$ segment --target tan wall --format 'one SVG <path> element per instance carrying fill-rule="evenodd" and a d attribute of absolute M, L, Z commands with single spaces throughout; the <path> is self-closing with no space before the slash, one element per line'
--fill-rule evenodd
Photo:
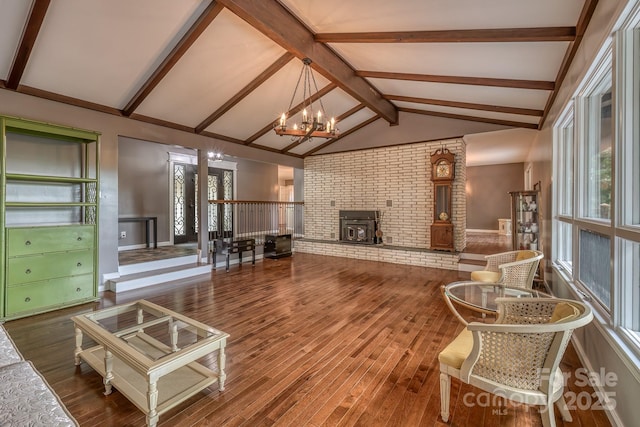
<path fill-rule="evenodd" d="M 524 163 L 513 163 L 507 164 L 484 166 L 467 167 L 466 197 L 467 205 L 467 229 L 486 230 L 498 230 L 498 218 L 511 218 L 511 212 L 509 191 L 524 190 Z"/>

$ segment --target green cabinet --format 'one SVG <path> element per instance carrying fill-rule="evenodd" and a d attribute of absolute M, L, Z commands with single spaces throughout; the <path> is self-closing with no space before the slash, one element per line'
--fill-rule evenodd
<path fill-rule="evenodd" d="M 0 320 L 21 317 L 96 300 L 98 280 L 97 253 L 99 177 L 99 133 L 9 117 L 0 116 L 0 184 L 2 192 L 0 199 Z"/>

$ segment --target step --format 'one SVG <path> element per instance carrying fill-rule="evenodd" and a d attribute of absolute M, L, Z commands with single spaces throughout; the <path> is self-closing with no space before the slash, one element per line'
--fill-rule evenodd
<path fill-rule="evenodd" d="M 462 252 L 461 254 L 460 252 L 460 259 L 469 260 L 473 260 L 482 261 L 486 263 L 486 255 L 484 254 L 478 254 Z"/>
<path fill-rule="evenodd" d="M 458 265 L 458 271 L 471 272 L 484 269 L 486 265 L 486 260 L 484 254 L 460 253 L 460 259 Z"/>
<path fill-rule="evenodd" d="M 198 263 L 197 254 L 184 256 L 164 259 L 163 259 L 139 263 L 118 266 L 118 272 L 121 276 L 152 271 L 160 269 L 194 264 Z"/>
<path fill-rule="evenodd" d="M 188 264 L 184 264 L 161 268 L 149 271 L 144 271 L 122 275 L 118 278 L 114 278 L 107 281 L 106 285 L 106 289 L 116 293 L 138 289 L 159 284 L 202 275 L 208 278 L 211 274 L 211 265 L 194 263 Z"/>

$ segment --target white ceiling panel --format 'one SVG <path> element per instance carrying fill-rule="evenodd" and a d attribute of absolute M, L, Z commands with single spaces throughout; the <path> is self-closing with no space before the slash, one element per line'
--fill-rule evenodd
<path fill-rule="evenodd" d="M 339 132 L 343 133 L 349 130 L 371 118 L 376 114 L 367 108 L 364 108 L 353 114 L 341 121 L 336 125 Z"/>
<path fill-rule="evenodd" d="M 329 140 L 322 138 L 313 138 L 300 144 L 290 150 L 291 153 L 299 155 L 303 155 L 308 152 L 325 143 Z"/>
<path fill-rule="evenodd" d="M 411 31 L 428 29 L 433 30 L 537 27 L 548 26 L 566 26 L 575 25 L 580 14 L 584 0 L 538 0 L 534 1 L 520 0 L 457 0 L 453 1 L 437 0 L 323 0 L 322 2 L 309 0 L 279 0 L 290 10 L 301 19 L 315 32 Z"/>
<path fill-rule="evenodd" d="M 244 141 L 267 124 L 276 120 L 288 104 L 290 93 L 288 96 L 282 88 L 288 88 L 291 82 L 295 82 L 299 74 L 301 66 L 299 60 L 293 59 L 285 66 L 206 129 L 210 132 L 231 136 Z"/>
<path fill-rule="evenodd" d="M 259 138 L 253 143 L 256 145 L 270 148 L 272 149 L 281 150 L 293 143 L 297 138 L 292 139 L 291 137 L 287 136 L 282 136 L 278 135 L 272 130 L 271 130 Z"/>
<path fill-rule="evenodd" d="M 0 27 L 2 30 L 2 35 L 0 38 L 0 79 L 6 80 L 10 71 L 21 36 L 23 27 L 28 17 L 32 2 L 30 1 L 0 0 Z"/>
<path fill-rule="evenodd" d="M 354 43 L 332 44 L 330 45 L 357 70 L 378 71 L 392 71 L 398 73 L 414 73 L 423 74 L 539 80 L 554 81 L 568 45 L 568 42 L 540 42 L 518 43 L 511 43 L 410 43 L 390 44 L 372 43 L 362 44 Z"/>
<path fill-rule="evenodd" d="M 550 91 L 501 87 L 451 84 L 371 78 L 370 82 L 385 95 L 395 95 L 473 103 L 522 108 L 541 109 L 545 107 Z"/>
<path fill-rule="evenodd" d="M 145 115 L 193 127 L 205 119 L 256 77 L 283 54 L 284 50 L 229 11 L 223 10 L 183 57 L 135 112 Z"/>
<path fill-rule="evenodd" d="M 396 102 L 394 103 L 400 107 L 405 108 L 416 109 L 424 111 L 429 111 L 440 112 L 450 114 L 462 115 L 499 120 L 504 120 L 525 123 L 538 124 L 540 117 L 495 112 L 460 108 L 420 104 L 404 102 Z"/>
<path fill-rule="evenodd" d="M 171 0 L 138 0 L 133 2 L 128 0 L 67 0 L 51 2 L 24 74 L 21 83 L 36 88 L 113 107 L 123 107 L 164 57 L 202 11 L 208 3 L 200 0 L 186 0 L 178 2 Z"/>
<path fill-rule="evenodd" d="M 525 162 L 535 139 L 537 134 L 537 130 L 525 129 L 511 129 L 499 131 L 489 132 L 479 134 L 465 135 L 464 139 L 467 144 L 466 161 L 467 166 L 475 166 Z"/>
<path fill-rule="evenodd" d="M 322 100 L 326 114 L 328 118 L 337 117 L 359 104 L 359 102 L 341 89 L 337 88 L 332 91 L 323 97 Z"/>

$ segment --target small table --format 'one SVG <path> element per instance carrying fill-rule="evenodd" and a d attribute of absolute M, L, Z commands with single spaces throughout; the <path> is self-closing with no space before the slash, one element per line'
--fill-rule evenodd
<path fill-rule="evenodd" d="M 137 301 L 71 317 L 75 327 L 76 345 L 74 353 L 76 366 L 83 360 L 103 376 L 105 395 L 111 394 L 113 385 L 145 414 L 147 426 L 155 426 L 160 415 L 207 387 L 217 382 L 220 391 L 224 391 L 225 373 L 225 347 L 228 334 L 145 300 Z M 217 368 L 211 369 L 196 361 L 217 351 Z M 82 349 L 83 333 L 99 344 L 89 349 Z"/>
<path fill-rule="evenodd" d="M 249 239 L 238 239 L 234 240 L 216 239 L 213 246 L 213 252 L 214 256 L 213 263 L 215 269 L 215 254 L 218 252 L 226 256 L 226 270 L 228 273 L 230 266 L 230 255 L 233 253 L 238 253 L 239 259 L 239 263 L 242 263 L 242 253 L 246 251 L 252 251 L 252 264 L 255 265 L 255 239 L 251 238 Z"/>
<path fill-rule="evenodd" d="M 485 314 L 497 314 L 497 309 L 496 299 L 503 297 L 551 297 L 548 294 L 531 289 L 510 287 L 500 284 L 495 284 L 483 282 L 465 281 L 460 281 L 451 283 L 442 287 L 443 296 L 451 309 L 463 323 L 467 323 L 459 314 L 451 304 L 453 302 L 471 310 Z"/>

